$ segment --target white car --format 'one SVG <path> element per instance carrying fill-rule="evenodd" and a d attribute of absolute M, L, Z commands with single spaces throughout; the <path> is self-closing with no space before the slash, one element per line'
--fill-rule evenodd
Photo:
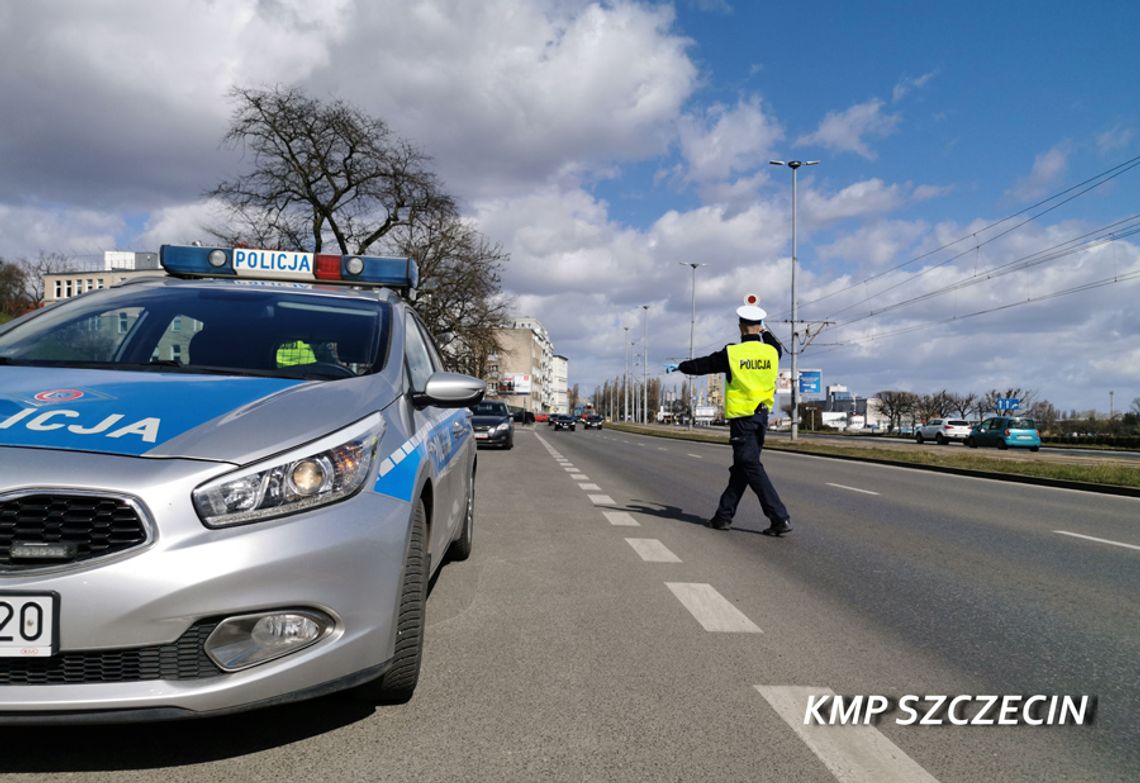
<path fill-rule="evenodd" d="M 934 418 L 917 429 L 915 436 L 916 442 L 921 444 L 928 440 L 932 440 L 941 446 L 953 441 L 964 442 L 971 432 L 971 426 L 969 422 L 963 419 Z"/>

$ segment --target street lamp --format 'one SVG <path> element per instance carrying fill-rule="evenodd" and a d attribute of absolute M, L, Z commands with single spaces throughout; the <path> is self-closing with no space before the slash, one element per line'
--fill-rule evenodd
<path fill-rule="evenodd" d="M 706 263 L 684 262 L 677 262 L 683 266 L 689 266 L 692 271 L 691 300 L 690 345 L 689 360 L 692 361 L 694 357 L 695 305 L 695 273 L 698 267 L 706 266 Z M 688 429 L 692 430 L 695 414 L 695 404 L 694 385 L 692 379 L 688 379 L 689 389 L 689 406 Z"/>
<path fill-rule="evenodd" d="M 624 405 L 622 421 L 629 421 L 629 409 L 630 353 L 631 343 L 628 338 L 628 335 L 630 327 L 624 326 L 625 335 L 624 339 L 625 343 L 625 351 L 626 357 L 625 372 L 623 380 Z"/>
<path fill-rule="evenodd" d="M 793 172 L 792 207 L 792 257 L 791 280 L 791 359 L 792 404 L 790 438 L 794 441 L 798 439 L 798 405 L 799 385 L 797 361 L 797 342 L 798 312 L 795 291 L 797 256 L 797 169 L 802 166 L 818 165 L 821 161 L 784 161 L 770 160 L 770 165 L 788 166 Z"/>
<path fill-rule="evenodd" d="M 643 327 L 643 351 L 644 355 L 643 372 L 643 391 L 644 397 L 642 407 L 643 421 L 644 425 L 649 423 L 648 404 L 648 394 L 647 371 L 649 362 L 649 358 L 647 336 L 647 325 L 649 304 L 641 306 L 644 312 Z"/>

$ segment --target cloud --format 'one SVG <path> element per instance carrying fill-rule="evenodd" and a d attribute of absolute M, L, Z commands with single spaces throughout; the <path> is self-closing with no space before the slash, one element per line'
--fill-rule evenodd
<path fill-rule="evenodd" d="M 835 151 L 855 153 L 869 160 L 875 159 L 877 155 L 867 143 L 867 138 L 884 138 L 894 133 L 901 120 L 901 115 L 884 112 L 885 103 L 878 98 L 853 106 L 842 112 L 829 112 L 814 132 L 801 137 L 796 142 L 796 146 L 818 145 Z"/>
<path fill-rule="evenodd" d="M 1047 194 L 1059 183 L 1068 169 L 1069 142 L 1062 142 L 1036 157 L 1031 172 L 1008 190 L 1006 195 L 1021 201 L 1028 201 L 1038 199 Z"/>
<path fill-rule="evenodd" d="M 1135 134 L 1133 129 L 1119 124 L 1097 135 L 1095 141 L 1098 150 L 1103 156 L 1119 152 L 1128 148 L 1131 144 Z"/>
<path fill-rule="evenodd" d="M 917 77 L 907 77 L 899 81 L 892 90 L 892 103 L 896 103 L 912 91 L 923 87 L 938 74 L 935 72 L 930 72 Z"/>
<path fill-rule="evenodd" d="M 679 140 L 681 153 L 686 163 L 688 179 L 699 182 L 725 180 L 734 174 L 750 170 L 765 162 L 776 142 L 783 138 L 783 131 L 779 123 L 764 110 L 758 97 L 739 100 L 736 106 L 730 108 L 719 104 L 709 107 L 699 114 L 691 113 L 684 116 L 679 123 Z"/>
<path fill-rule="evenodd" d="M 32 206 L 7 206 L 0 203 L 0 258 L 11 260 L 18 258 L 35 258 L 41 253 L 60 253 L 84 264 L 102 260 L 104 250 L 115 249 L 115 236 L 125 226 L 122 217 L 114 212 L 83 209 L 60 209 Z"/>
<path fill-rule="evenodd" d="M 875 178 L 850 184 L 831 196 L 810 188 L 804 189 L 799 196 L 799 206 L 803 210 L 805 219 L 815 223 L 824 223 L 853 218 L 882 214 L 895 210 L 908 203 L 911 191 L 910 186 L 903 184 L 887 184 L 880 179 Z"/>

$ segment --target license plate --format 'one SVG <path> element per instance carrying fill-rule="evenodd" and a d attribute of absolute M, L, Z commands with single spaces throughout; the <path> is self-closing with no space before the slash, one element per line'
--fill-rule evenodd
<path fill-rule="evenodd" d="M 58 627 L 57 596 L 53 594 L 12 593 L 0 592 L 0 657 L 44 657 L 54 655 L 58 648 Z"/>
<path fill-rule="evenodd" d="M 486 433 L 475 433 L 475 438 L 478 439 L 486 439 L 490 436 Z"/>

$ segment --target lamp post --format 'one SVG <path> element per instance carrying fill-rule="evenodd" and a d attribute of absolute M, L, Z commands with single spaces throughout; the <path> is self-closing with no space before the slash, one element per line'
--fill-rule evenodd
<path fill-rule="evenodd" d="M 625 357 L 626 361 L 623 382 L 624 401 L 623 412 L 621 419 L 623 421 L 629 421 L 629 398 L 630 354 L 631 344 L 628 337 L 630 327 L 626 326 L 623 328 L 625 332 L 624 340 L 625 344 Z"/>
<path fill-rule="evenodd" d="M 770 165 L 786 166 L 792 170 L 792 256 L 791 279 L 791 388 L 792 403 L 790 436 L 793 441 L 798 440 L 798 405 L 799 385 L 797 359 L 798 325 L 798 313 L 795 289 L 797 258 L 797 169 L 802 166 L 818 165 L 819 161 L 783 161 L 771 160 Z"/>
<path fill-rule="evenodd" d="M 643 391 L 644 397 L 642 407 L 643 423 L 649 424 L 648 403 L 648 394 L 647 371 L 649 362 L 649 358 L 647 336 L 647 325 L 649 304 L 641 306 L 643 310 L 643 353 L 644 357 L 643 370 Z"/>
<path fill-rule="evenodd" d="M 677 262 L 683 266 L 688 266 L 692 269 L 691 302 L 690 341 L 689 361 L 693 361 L 694 356 L 695 304 L 695 273 L 698 267 L 706 266 L 706 263 L 684 262 Z M 689 406 L 688 429 L 692 430 L 695 414 L 695 404 L 694 385 L 692 379 L 688 379 L 689 391 Z"/>

